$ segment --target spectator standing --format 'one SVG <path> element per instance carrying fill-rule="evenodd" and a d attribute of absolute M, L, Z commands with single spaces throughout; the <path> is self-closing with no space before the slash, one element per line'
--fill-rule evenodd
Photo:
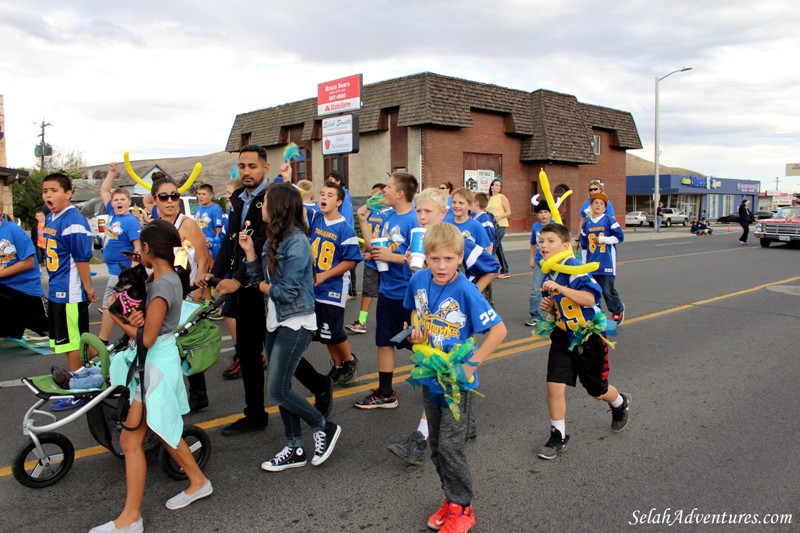
<path fill-rule="evenodd" d="M 45 213 L 40 210 L 35 213 L 35 221 L 31 227 L 31 239 L 34 245 L 38 265 L 39 264 L 43 264 L 45 257 L 45 236 L 44 232 L 46 217 Z"/>
<path fill-rule="evenodd" d="M 754 221 L 754 217 L 749 208 L 749 200 L 743 199 L 739 207 L 738 212 L 739 222 L 742 228 L 742 234 L 739 239 L 740 244 L 745 245 L 747 244 L 747 240 L 749 233 L 749 225 Z"/>
<path fill-rule="evenodd" d="M 500 274 L 496 277 L 499 279 L 505 279 L 510 277 L 509 266 L 502 245 L 502 241 L 508 229 L 509 225 L 508 219 L 511 214 L 510 204 L 506 196 L 502 194 L 502 178 L 497 178 L 491 183 L 489 193 L 490 197 L 486 210 L 494 215 L 497 222 L 497 230 L 495 247 L 494 251 L 500 264 Z"/>

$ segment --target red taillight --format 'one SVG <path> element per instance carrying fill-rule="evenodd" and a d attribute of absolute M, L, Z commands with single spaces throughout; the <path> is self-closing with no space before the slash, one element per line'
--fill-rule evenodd
<path fill-rule="evenodd" d="M 104 233 L 105 224 L 105 220 L 101 218 L 99 218 L 98 221 L 98 232 L 100 233 Z"/>

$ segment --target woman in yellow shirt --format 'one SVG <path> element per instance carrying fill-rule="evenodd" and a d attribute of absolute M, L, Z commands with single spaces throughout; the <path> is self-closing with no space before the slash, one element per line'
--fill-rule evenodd
<path fill-rule="evenodd" d="M 491 183 L 489 192 L 490 196 L 486 211 L 492 213 L 497 221 L 498 228 L 497 228 L 495 252 L 501 267 L 500 274 L 496 277 L 499 279 L 505 279 L 510 277 L 509 267 L 502 246 L 502 240 L 506 233 L 509 226 L 509 218 L 511 214 L 510 204 L 506 196 L 501 193 L 502 187 L 502 182 L 501 178 L 497 178 Z"/>

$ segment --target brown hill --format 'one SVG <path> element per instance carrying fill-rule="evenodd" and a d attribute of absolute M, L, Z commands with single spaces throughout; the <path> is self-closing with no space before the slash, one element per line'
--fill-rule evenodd
<path fill-rule="evenodd" d="M 654 162 L 642 158 L 631 154 L 627 152 L 626 167 L 626 173 L 628 176 L 647 175 L 654 175 Z M 659 172 L 661 175 L 668 174 L 682 175 L 701 176 L 701 177 L 706 175 L 696 171 L 677 167 L 666 166 L 661 163 L 659 165 Z"/>

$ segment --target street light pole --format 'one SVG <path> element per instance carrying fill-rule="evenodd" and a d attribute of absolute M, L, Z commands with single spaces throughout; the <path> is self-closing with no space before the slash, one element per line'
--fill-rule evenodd
<path fill-rule="evenodd" d="M 655 144 L 654 165 L 654 201 L 653 206 L 654 226 L 655 232 L 660 232 L 660 226 L 657 215 L 658 205 L 660 201 L 660 177 L 659 160 L 660 156 L 659 137 L 659 87 L 660 81 L 674 74 L 691 70 L 691 67 L 684 67 L 684 68 L 673 71 L 661 77 L 655 76 L 655 131 L 654 140 Z"/>

